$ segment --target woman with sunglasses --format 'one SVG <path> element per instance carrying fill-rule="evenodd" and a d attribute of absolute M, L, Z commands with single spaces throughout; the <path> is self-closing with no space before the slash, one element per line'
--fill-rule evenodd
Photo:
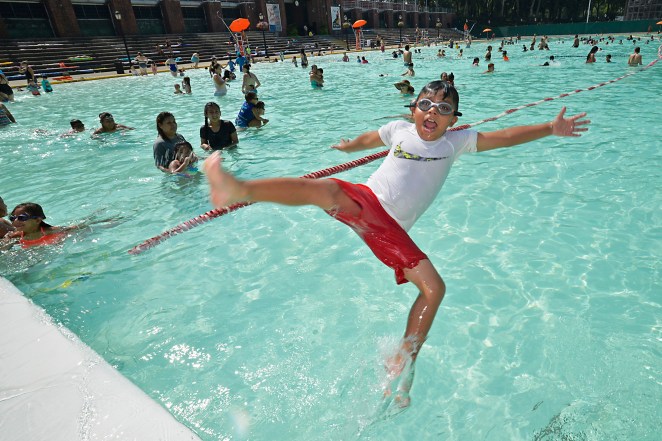
<path fill-rule="evenodd" d="M 115 122 L 113 115 L 108 112 L 102 112 L 99 116 L 101 127 L 97 129 L 93 132 L 93 135 L 97 135 L 103 133 L 113 133 L 119 130 L 133 130 L 134 128 L 122 125 Z"/>
<path fill-rule="evenodd" d="M 24 248 L 29 248 L 35 246 L 51 245 L 59 242 L 65 238 L 67 232 L 79 226 L 63 227 L 55 227 L 43 221 L 46 217 L 41 206 L 35 203 L 23 203 L 18 205 L 13 209 L 9 219 L 12 223 L 14 230 L 6 235 L 3 241 L 10 246 L 18 239 L 18 243 Z"/>
<path fill-rule="evenodd" d="M 540 124 L 507 128 L 491 132 L 468 130 L 447 131 L 458 121 L 459 94 L 448 82 L 434 81 L 424 87 L 413 104 L 413 124 L 402 121 L 390 122 L 377 130 L 364 133 L 351 140 L 343 140 L 331 148 L 350 153 L 389 145 L 390 149 L 386 158 L 364 185 L 333 179 L 276 178 L 241 181 L 222 169 L 220 152 L 215 152 L 205 162 L 205 170 L 209 183 L 211 201 L 217 208 L 244 201 L 278 203 L 291 206 L 312 205 L 320 207 L 331 216 L 346 224 L 358 234 L 379 260 L 394 270 L 397 284 L 412 282 L 420 292 L 411 307 L 399 351 L 386 360 L 389 383 L 384 394 L 387 406 L 393 404 L 395 409 L 409 406 L 409 391 L 413 383 L 415 361 L 426 339 L 446 290 L 443 280 L 429 259 L 408 235 L 408 231 L 433 202 L 443 185 L 455 160 L 464 153 L 473 153 L 521 144 L 549 136 L 580 136 L 589 120 L 579 120 L 585 113 L 565 118 L 565 106 L 553 120 Z"/>

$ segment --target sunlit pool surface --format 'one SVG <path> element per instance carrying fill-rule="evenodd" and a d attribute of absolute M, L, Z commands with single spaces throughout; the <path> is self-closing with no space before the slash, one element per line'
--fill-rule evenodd
<path fill-rule="evenodd" d="M 52 225 L 113 218 L 112 224 L 80 232 L 60 246 L 7 252 L 0 256 L 1 273 L 205 440 L 230 439 L 270 440 L 425 439 L 464 440 L 657 440 L 662 422 L 661 319 L 662 182 L 661 99 L 662 63 L 613 84 L 523 110 L 478 128 L 483 131 L 550 120 L 564 104 L 570 114 L 586 111 L 593 122 L 587 135 L 576 139 L 549 138 L 514 149 L 462 156 L 438 198 L 410 232 L 444 277 L 449 290 L 417 364 L 412 407 L 398 416 L 380 417 L 382 354 L 400 339 L 415 288 L 395 286 L 392 271 L 382 265 L 349 229 L 316 208 L 256 204 L 190 230 L 136 257 L 126 251 L 144 240 L 210 209 L 204 176 L 168 177 L 154 169 L 152 155 L 156 114 L 165 110 L 175 113 L 182 134 L 197 147 L 205 102 L 217 99 L 225 119 L 233 120 L 243 100 L 239 82 L 232 83 L 228 96 L 214 99 L 212 82 L 205 70 L 190 71 L 193 96 L 175 96 L 170 74 L 58 85 L 53 94 L 34 97 L 21 92 L 9 107 L 20 124 L 1 130 L 1 194 L 10 208 L 26 200 L 41 203 Z M 382 118 L 402 114 L 408 101 L 392 86 L 406 69 L 388 53 L 366 52 L 369 65 L 339 62 L 341 55 L 314 57 L 310 61 L 324 68 L 326 88 L 311 90 L 305 70 L 288 62 L 255 65 L 270 122 L 264 129 L 240 133 L 240 147 L 226 155 L 226 166 L 240 177 L 298 176 L 363 156 L 332 151 L 328 146 L 390 121 Z M 414 55 L 416 91 L 443 71 L 454 72 L 460 96 L 461 123 L 479 121 L 513 107 L 607 81 L 633 71 L 625 65 L 633 43 L 603 45 L 595 65 L 583 63 L 590 46 L 573 49 L 570 40 L 551 39 L 551 51 L 522 52 L 522 44 L 506 46 L 511 62 L 505 63 L 494 50 L 495 75 L 483 75 L 485 43 L 464 48 L 464 59 L 446 47 L 447 57 L 439 60 L 435 46 Z M 91 139 L 89 134 L 61 139 L 70 119 L 79 118 L 92 130 L 102 110 L 137 130 Z M 377 168 L 379 161 L 338 175 L 362 183 Z M 644 65 L 655 58 L 659 43 L 641 43 Z M 540 67 L 550 54 L 556 56 L 559 66 Z M 481 58 L 480 68 L 470 67 L 474 55 Z M 611 52 L 613 64 L 603 60 Z"/>

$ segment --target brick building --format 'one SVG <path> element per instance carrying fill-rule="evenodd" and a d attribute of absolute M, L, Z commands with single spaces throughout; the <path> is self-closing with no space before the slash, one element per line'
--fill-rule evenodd
<path fill-rule="evenodd" d="M 340 32 L 343 24 L 362 19 L 367 21 L 367 28 L 419 27 L 423 28 L 450 27 L 455 17 L 450 10 L 421 6 L 413 2 L 346 0 L 231 0 L 215 1 L 167 0 L 0 0 L 0 37 L 13 39 L 32 38 L 131 35 L 199 33 L 225 31 L 226 25 L 236 18 L 247 17 L 253 25 L 263 20 L 269 23 L 269 31 L 281 35 L 303 35 L 309 32 L 320 34 Z"/>

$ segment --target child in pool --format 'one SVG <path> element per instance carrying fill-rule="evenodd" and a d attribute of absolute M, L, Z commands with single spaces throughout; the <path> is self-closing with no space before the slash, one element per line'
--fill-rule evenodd
<path fill-rule="evenodd" d="M 6 249 L 18 243 L 24 248 L 35 246 L 49 245 L 58 243 L 65 238 L 67 232 L 79 226 L 61 227 L 55 227 L 43 221 L 46 217 L 41 206 L 34 203 L 23 203 L 16 206 L 13 210 L 9 218 L 15 231 L 7 233 L 2 242 L 0 248 Z"/>
<path fill-rule="evenodd" d="M 184 173 L 190 166 L 194 162 L 193 157 L 193 149 L 191 144 L 186 141 L 176 143 L 175 148 L 175 158 L 169 165 L 168 169 L 172 174 L 180 173 Z"/>
<path fill-rule="evenodd" d="M 352 140 L 343 139 L 332 148 L 348 153 L 390 145 L 390 153 L 364 186 L 336 179 L 278 178 L 242 181 L 221 168 L 222 158 L 217 151 L 206 160 L 205 169 L 210 188 L 210 198 L 214 206 L 221 207 L 244 201 L 259 202 L 272 202 L 293 206 L 314 204 L 356 231 L 380 260 L 395 270 L 397 283 L 413 282 L 420 292 L 411 308 L 400 349 L 385 362 L 390 383 L 384 394 L 400 408 L 409 405 L 409 391 L 413 381 L 414 363 L 427 336 L 446 291 L 445 284 L 427 256 L 417 247 L 407 232 L 433 201 L 443 184 L 454 161 L 463 153 L 484 151 L 521 144 L 549 136 L 580 136 L 589 120 L 579 120 L 585 113 L 565 118 L 565 106 L 551 122 L 481 133 L 473 130 L 447 131 L 462 116 L 458 109 L 459 97 L 455 88 L 446 82 L 434 81 L 425 86 L 412 104 L 414 124 L 401 121 L 390 122 L 378 130 L 365 133 Z"/>
<path fill-rule="evenodd" d="M 494 73 L 495 71 L 495 67 L 494 63 L 489 63 L 488 66 L 488 70 L 483 72 L 485 74 L 490 73 Z"/>
<path fill-rule="evenodd" d="M 192 92 L 190 81 L 190 78 L 187 76 L 185 76 L 182 81 L 182 86 L 184 93 L 189 94 L 193 93 Z"/>
<path fill-rule="evenodd" d="M 175 88 L 174 94 L 183 94 L 180 84 L 176 84 L 178 83 L 174 84 L 174 90 Z"/>
<path fill-rule="evenodd" d="M 409 63 L 407 67 L 407 70 L 400 76 L 411 76 L 411 77 L 415 76 L 414 65 L 414 63 Z"/>
<path fill-rule="evenodd" d="M 72 119 L 70 122 L 71 129 L 67 132 L 61 135 L 61 137 L 65 137 L 74 136 L 78 133 L 84 132 L 85 128 L 84 124 L 81 120 L 77 119 Z"/>
<path fill-rule="evenodd" d="M 258 98 L 256 92 L 249 92 L 245 94 L 245 100 L 235 120 L 235 127 L 243 129 L 250 127 L 260 127 L 266 124 L 269 120 L 263 118 L 255 112 L 255 106 L 258 102 Z"/>
<path fill-rule="evenodd" d="M 264 120 L 263 118 L 262 118 L 265 113 L 265 103 L 262 101 L 258 101 L 255 106 L 254 108 L 254 112 L 257 118 Z"/>
<path fill-rule="evenodd" d="M 53 91 L 53 90 L 52 86 L 47 78 L 48 77 L 44 75 L 43 77 L 42 75 L 41 85 L 44 92 L 49 93 Z"/>
<path fill-rule="evenodd" d="M 28 83 L 26 87 L 26 88 L 31 94 L 35 96 L 39 96 L 40 94 L 39 90 L 39 86 L 37 85 L 33 79 L 31 79 Z"/>
<path fill-rule="evenodd" d="M 395 88 L 399 90 L 400 94 L 407 95 L 413 95 L 415 91 L 415 90 L 413 86 L 412 87 L 409 80 L 405 80 L 398 82 L 394 83 Z"/>

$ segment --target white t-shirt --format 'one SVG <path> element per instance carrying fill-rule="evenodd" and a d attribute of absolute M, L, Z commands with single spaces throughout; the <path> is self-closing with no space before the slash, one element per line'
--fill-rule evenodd
<path fill-rule="evenodd" d="M 388 156 L 377 170 L 371 175 L 366 184 L 374 193 L 387 213 L 407 232 L 415 222 L 427 209 L 441 189 L 450 171 L 451 165 L 464 152 L 476 152 L 477 132 L 472 130 L 448 131 L 437 141 L 425 141 L 420 138 L 413 124 L 402 121 L 394 121 L 380 128 L 378 133 L 385 145 L 391 146 Z"/>

